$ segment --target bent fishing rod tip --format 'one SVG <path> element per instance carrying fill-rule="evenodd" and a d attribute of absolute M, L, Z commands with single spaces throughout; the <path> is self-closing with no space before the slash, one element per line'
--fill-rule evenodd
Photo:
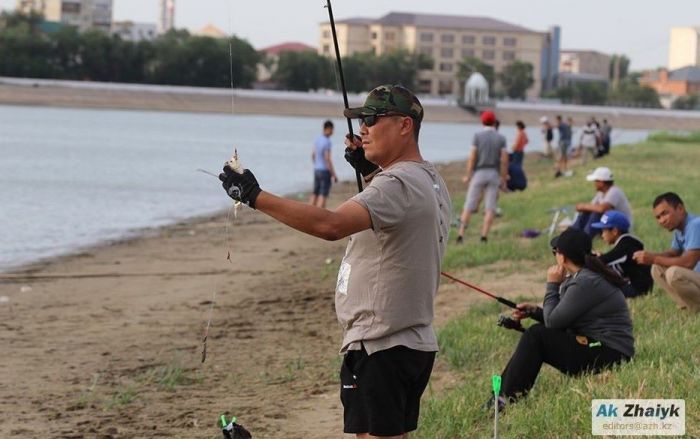
<path fill-rule="evenodd" d="M 196 171 L 201 172 L 208 175 L 212 176 L 218 179 L 219 177 L 219 176 L 213 173 L 208 171 L 201 168 L 197 168 Z"/>

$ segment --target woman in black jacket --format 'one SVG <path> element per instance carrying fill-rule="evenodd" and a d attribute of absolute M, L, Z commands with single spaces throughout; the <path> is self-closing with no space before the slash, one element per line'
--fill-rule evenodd
<path fill-rule="evenodd" d="M 590 236 L 579 230 L 570 228 L 550 242 L 558 264 L 549 268 L 547 272 L 547 288 L 542 308 L 530 303 L 521 303 L 513 313 L 515 320 L 530 317 L 540 322 L 529 327 L 523 334 L 515 351 L 502 374 L 502 384 L 498 408 L 503 408 L 506 402 L 512 402 L 528 394 L 534 384 L 543 362 L 549 364 L 567 375 L 577 375 L 587 372 L 597 373 L 618 363 L 631 359 L 634 354 L 634 341 L 631 321 L 624 295 L 620 288 L 625 282 L 591 253 L 592 248 Z"/>

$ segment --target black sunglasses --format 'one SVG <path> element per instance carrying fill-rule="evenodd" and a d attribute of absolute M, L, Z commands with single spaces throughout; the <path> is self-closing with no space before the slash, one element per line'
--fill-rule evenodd
<path fill-rule="evenodd" d="M 367 127 L 371 127 L 375 125 L 380 117 L 400 116 L 409 117 L 405 115 L 398 113 L 381 113 L 377 114 L 362 116 L 360 118 L 360 125 L 364 123 Z"/>

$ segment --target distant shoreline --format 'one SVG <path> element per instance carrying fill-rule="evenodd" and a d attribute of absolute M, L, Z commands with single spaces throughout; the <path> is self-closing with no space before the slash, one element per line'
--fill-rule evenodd
<path fill-rule="evenodd" d="M 79 108 L 225 113 L 232 114 L 231 90 L 226 89 L 130 84 L 120 84 L 11 78 L 0 78 L 0 104 Z M 530 126 L 537 126 L 542 115 L 552 118 L 557 114 L 574 117 L 575 124 L 582 124 L 587 117 L 607 118 L 614 127 L 633 129 L 664 130 L 696 130 L 700 125 L 700 112 L 690 112 L 562 105 L 532 104 L 521 102 L 506 102 L 498 104 L 496 112 L 503 124 L 513 124 L 520 119 Z M 234 89 L 233 114 L 254 114 L 323 117 L 342 117 L 342 97 L 338 94 L 316 94 Z M 478 123 L 478 118 L 450 101 L 435 99 L 424 99 L 425 122 Z M 350 105 L 361 105 L 362 95 L 350 95 Z"/>

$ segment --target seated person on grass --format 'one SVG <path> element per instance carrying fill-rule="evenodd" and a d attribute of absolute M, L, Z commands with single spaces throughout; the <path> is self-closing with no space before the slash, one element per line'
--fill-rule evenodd
<path fill-rule="evenodd" d="M 652 266 L 651 273 L 654 280 L 668 293 L 681 309 L 690 309 L 694 311 L 700 311 L 700 217 L 692 215 L 687 211 L 682 200 L 676 193 L 668 192 L 658 196 L 653 203 L 653 211 L 659 226 L 673 232 L 672 249 L 659 253 L 643 251 L 637 251 L 633 256 L 638 263 Z"/>
<path fill-rule="evenodd" d="M 509 157 L 508 174 L 508 179 L 506 184 L 506 188 L 510 191 L 524 191 L 527 187 L 527 178 L 524 171 L 521 163 L 517 163 L 513 158 L 512 153 Z"/>
<path fill-rule="evenodd" d="M 587 181 L 594 182 L 595 188 L 597 192 L 590 203 L 579 203 L 575 206 L 578 213 L 572 227 L 580 229 L 593 238 L 599 231 L 595 229 L 591 228 L 591 223 L 599 222 L 601 215 L 609 210 L 617 210 L 622 212 L 632 224 L 632 216 L 629 202 L 623 191 L 619 187 L 614 185 L 613 174 L 609 168 L 605 167 L 599 167 L 586 177 Z"/>
<path fill-rule="evenodd" d="M 565 374 L 575 376 L 588 372 L 597 373 L 614 365 L 631 359 L 634 354 L 634 342 L 631 319 L 625 298 L 620 288 L 625 282 L 591 253 L 592 247 L 591 238 L 580 230 L 569 228 L 551 241 L 557 264 L 548 269 L 546 292 L 542 309 L 533 303 L 521 303 L 513 313 L 513 318 L 520 320 L 526 317 L 531 317 L 540 322 L 527 328 L 521 337 L 516 349 L 502 374 L 502 386 L 498 401 L 499 409 L 504 409 L 505 405 L 527 395 L 533 386 L 543 363 L 547 363 Z"/>
<path fill-rule="evenodd" d="M 621 289 L 626 297 L 634 297 L 648 293 L 653 285 L 650 267 L 638 264 L 633 258 L 633 253 L 644 249 L 644 244 L 636 237 L 629 233 L 630 222 L 622 212 L 611 210 L 602 215 L 600 222 L 591 224 L 592 228 L 601 230 L 602 239 L 608 244 L 614 246 L 611 250 L 599 256 L 599 259 L 624 279 L 627 283 Z"/>

